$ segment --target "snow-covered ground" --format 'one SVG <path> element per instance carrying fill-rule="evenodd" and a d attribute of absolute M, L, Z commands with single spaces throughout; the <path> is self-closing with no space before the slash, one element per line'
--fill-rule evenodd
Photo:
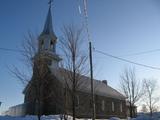
<path fill-rule="evenodd" d="M 38 120 L 37 117 L 38 116 L 32 116 L 18 117 L 4 116 L 0 116 L 0 120 Z M 146 115 L 141 115 L 136 118 L 128 119 L 128 120 L 160 120 L 160 119 L 159 115 L 158 117 L 156 116 L 157 117 L 152 117 L 152 118 Z M 52 115 L 48 116 L 43 116 L 42 115 L 41 120 L 61 120 L 59 115 Z M 120 119 L 116 117 L 113 117 L 109 119 L 108 120 L 122 120 Z M 76 119 L 79 120 L 92 120 L 90 119 Z M 69 115 L 68 120 L 72 120 L 72 116 L 71 118 Z M 100 119 L 102 120 L 106 120 L 108 119 Z M 123 119 L 123 120 L 127 120 L 127 119 Z"/>
<path fill-rule="evenodd" d="M 38 120 L 37 117 L 38 116 L 31 116 L 19 117 L 5 116 L 0 116 L 0 120 Z M 55 116 L 43 116 L 42 115 L 41 120 L 61 120 L 59 115 Z M 121 120 L 121 119 L 114 117 L 110 118 L 109 120 Z M 75 119 L 78 120 L 92 120 L 90 119 Z M 68 117 L 68 120 L 72 120 L 72 117 Z M 108 120 L 108 119 L 100 119 L 103 120 Z"/>
<path fill-rule="evenodd" d="M 37 117 L 38 116 L 30 116 L 20 117 L 6 116 L 0 116 L 0 120 L 38 120 Z M 55 116 L 43 116 L 42 115 L 41 120 L 60 120 L 60 119 L 59 115 Z"/>

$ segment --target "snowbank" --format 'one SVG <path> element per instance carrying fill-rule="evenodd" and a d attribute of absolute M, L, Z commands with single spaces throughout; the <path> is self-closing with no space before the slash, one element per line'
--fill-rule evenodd
<path fill-rule="evenodd" d="M 0 116 L 0 120 L 38 120 L 37 116 L 29 116 L 21 117 L 7 116 Z M 50 115 L 48 116 L 43 116 L 42 115 L 41 120 L 61 120 L 61 116 L 59 115 Z M 122 120 L 119 118 L 115 117 L 112 117 L 108 120 Z M 75 119 L 78 120 L 92 120 L 90 119 L 84 118 L 82 119 Z M 72 116 L 68 116 L 67 120 L 68 118 L 68 120 L 72 120 Z M 108 119 L 98 119 L 101 120 L 106 120 Z"/>
<path fill-rule="evenodd" d="M 147 115 L 143 115 L 141 116 L 136 117 L 138 118 L 133 118 L 130 120 L 160 120 L 159 118 L 154 116 L 155 117 L 151 117 Z"/>
<path fill-rule="evenodd" d="M 112 117 L 108 120 L 122 120 L 120 118 L 116 117 Z"/>
<path fill-rule="evenodd" d="M 24 117 L 19 117 L 5 116 L 0 116 L 0 120 L 36 120 L 36 118 L 31 116 L 29 117 L 30 116 L 26 117 L 28 116 Z"/>
<path fill-rule="evenodd" d="M 20 117 L 6 116 L 0 116 L 0 120 L 38 120 L 37 117 L 38 116 L 30 116 Z M 59 115 L 54 115 L 52 116 L 43 116 L 42 115 L 41 120 L 60 120 L 60 119 Z"/>

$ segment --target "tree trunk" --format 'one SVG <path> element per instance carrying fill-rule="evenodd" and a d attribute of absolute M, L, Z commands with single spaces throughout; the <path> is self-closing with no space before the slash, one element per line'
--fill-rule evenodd
<path fill-rule="evenodd" d="M 150 115 L 152 118 L 153 111 L 152 113 L 152 108 L 150 108 Z"/>
<path fill-rule="evenodd" d="M 133 112 L 132 108 L 132 104 L 130 102 L 130 115 L 131 119 L 133 117 L 132 110 Z"/>
<path fill-rule="evenodd" d="M 76 112 L 75 109 L 75 85 L 73 85 L 73 90 L 72 103 L 72 108 L 73 116 L 73 120 L 75 120 L 76 115 L 75 112 Z M 75 83 L 75 82 L 74 81 L 74 83 Z"/>
<path fill-rule="evenodd" d="M 38 103 L 38 120 L 41 120 L 41 104 L 39 100 Z"/>
<path fill-rule="evenodd" d="M 38 120 L 41 120 L 41 116 L 39 114 L 38 116 Z"/>
<path fill-rule="evenodd" d="M 73 104 L 72 108 L 73 116 L 73 120 L 75 120 L 75 100 L 73 100 L 72 103 Z M 73 98 L 75 98 L 74 95 Z"/>
<path fill-rule="evenodd" d="M 76 51 L 74 51 L 72 56 L 73 66 L 73 87 L 72 85 L 73 93 L 72 101 L 73 105 L 72 107 L 73 111 L 72 110 L 73 114 L 73 120 L 75 120 L 76 115 L 75 112 L 76 112 L 75 109 L 75 102 L 76 88 L 76 67 L 75 63 L 76 65 L 75 61 L 76 57 L 74 52 Z"/>

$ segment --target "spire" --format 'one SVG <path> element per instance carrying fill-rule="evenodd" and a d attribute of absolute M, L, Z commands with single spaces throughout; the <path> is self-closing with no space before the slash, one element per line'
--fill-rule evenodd
<path fill-rule="evenodd" d="M 49 8 L 46 20 L 44 26 L 44 30 L 43 28 L 42 34 L 47 34 L 51 35 L 51 36 L 56 38 L 56 37 L 53 30 L 52 19 L 51 9 L 51 5 L 53 1 L 51 0 L 50 0 L 48 4 L 49 4 Z"/>
<path fill-rule="evenodd" d="M 38 36 L 39 43 L 38 45 L 39 53 L 38 55 L 46 56 L 43 58 L 48 59 L 46 60 L 50 62 L 51 60 L 51 65 L 49 65 L 53 67 L 53 69 L 54 69 L 58 68 L 58 64 L 61 59 L 56 53 L 56 46 L 57 38 L 53 30 L 52 21 L 51 6 L 53 2 L 53 0 L 49 0 L 49 8 L 48 12 L 44 26 L 43 30 L 39 37 Z"/>

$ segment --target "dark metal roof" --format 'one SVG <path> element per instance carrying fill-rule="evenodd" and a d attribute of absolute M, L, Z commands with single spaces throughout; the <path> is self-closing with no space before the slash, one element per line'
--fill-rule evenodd
<path fill-rule="evenodd" d="M 110 86 L 105 84 L 105 83 L 99 80 L 94 79 L 94 82 L 93 80 L 95 94 L 97 95 L 113 98 L 123 100 L 127 99 L 126 98 L 125 96 Z M 89 93 L 91 92 L 91 82 L 89 77 L 82 75 L 78 75 L 80 76 L 79 79 L 80 79 L 77 84 L 79 84 L 78 90 L 79 89 L 81 91 Z M 72 72 L 65 69 L 61 68 L 60 69 L 60 70 L 56 72 L 60 72 L 55 74 L 57 75 L 60 74 L 59 78 L 58 79 L 62 81 L 63 83 L 65 82 L 69 82 L 66 84 L 71 85 L 72 85 L 71 80 L 67 79 L 67 76 L 69 75 L 64 75 Z M 69 86 L 69 87 L 73 88 L 70 86 Z M 65 77 L 62 77 L 63 76 Z"/>
<path fill-rule="evenodd" d="M 42 35 L 50 35 L 55 38 L 57 38 L 53 30 L 52 20 L 51 7 L 49 7 L 48 13 L 46 19 L 43 30 L 41 34 Z"/>
<path fill-rule="evenodd" d="M 112 98 L 123 100 L 127 99 L 126 98 L 125 96 L 113 88 L 111 86 L 107 85 L 101 81 L 99 80 L 95 80 L 95 78 L 93 82 L 94 84 L 94 90 L 96 95 L 103 96 L 107 97 Z M 67 74 L 72 72 L 65 69 L 61 68 L 60 69 L 56 71 L 56 73 L 53 72 L 52 74 L 56 75 L 57 79 L 60 80 L 65 86 L 66 82 L 67 82 L 67 83 L 71 89 L 72 82 L 71 84 L 71 81 L 65 77 L 69 75 Z M 82 75 L 81 74 L 81 79 L 79 80 L 80 84 L 79 82 L 80 85 L 78 89 L 83 92 L 90 93 L 91 91 L 90 78 L 86 76 Z M 31 86 L 31 83 L 32 79 L 25 88 L 23 92 L 24 94 L 27 92 L 27 88 L 28 90 Z"/>

